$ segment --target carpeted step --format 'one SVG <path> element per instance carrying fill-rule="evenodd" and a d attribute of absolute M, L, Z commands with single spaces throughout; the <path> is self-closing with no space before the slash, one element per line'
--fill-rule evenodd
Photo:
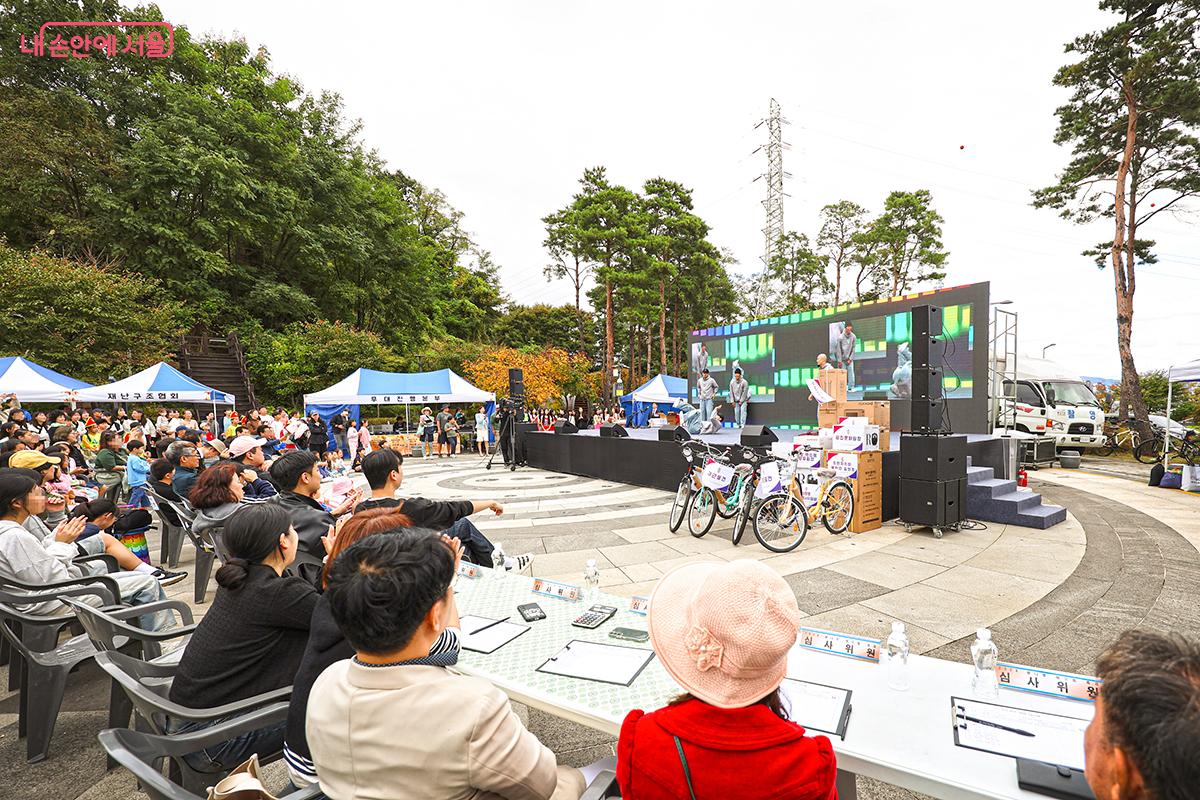
<path fill-rule="evenodd" d="M 1064 507 L 1052 505 L 1040 505 L 1028 510 L 1020 512 L 1013 524 L 1027 527 L 1044 529 L 1065 521 L 1067 512 Z"/>
<path fill-rule="evenodd" d="M 994 469 L 990 467 L 979 467 L 968 465 L 966 472 L 967 474 L 968 483 L 971 484 L 995 478 Z"/>
<path fill-rule="evenodd" d="M 968 483 L 967 487 L 968 496 L 981 500 L 990 500 L 1001 496 L 1010 494 L 1016 491 L 1017 486 L 1016 481 L 992 478 Z"/>

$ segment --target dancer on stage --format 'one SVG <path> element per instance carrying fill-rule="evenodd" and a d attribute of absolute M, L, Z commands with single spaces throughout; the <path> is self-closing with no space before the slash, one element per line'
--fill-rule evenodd
<path fill-rule="evenodd" d="M 718 391 L 718 384 L 711 376 L 709 370 L 706 368 L 702 370 L 700 379 L 697 386 L 700 402 L 700 407 L 701 419 L 706 420 L 712 416 L 714 410 L 715 398 Z"/>

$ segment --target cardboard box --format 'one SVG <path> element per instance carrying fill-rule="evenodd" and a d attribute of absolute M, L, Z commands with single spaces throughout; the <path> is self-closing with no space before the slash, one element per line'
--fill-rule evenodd
<path fill-rule="evenodd" d="M 881 449 L 881 430 L 879 426 L 857 422 L 850 424 L 842 423 L 834 427 L 833 449 L 843 452 L 856 452 L 877 451 Z M 850 420 L 862 420 L 862 418 L 846 418 Z"/>
<path fill-rule="evenodd" d="M 868 423 L 890 428 L 890 401 L 848 401 L 840 405 L 840 417 L 864 417 Z"/>
<path fill-rule="evenodd" d="M 829 369 L 825 370 L 818 370 L 818 384 L 833 398 L 833 402 L 845 402 L 847 398 L 847 371 L 843 369 Z"/>
<path fill-rule="evenodd" d="M 848 479 L 860 479 L 868 481 L 873 481 L 881 486 L 882 480 L 882 452 L 878 451 L 868 452 L 843 452 L 828 450 L 825 454 L 825 465 L 834 471 L 840 477 Z"/>
<path fill-rule="evenodd" d="M 796 480 L 800 487 L 802 496 L 806 505 L 810 506 L 819 499 L 821 487 L 821 479 L 818 477 L 816 469 L 797 469 L 795 474 Z"/>
<path fill-rule="evenodd" d="M 871 481 L 864 479 L 850 480 L 855 500 L 855 504 L 849 530 L 854 533 L 862 533 L 877 529 L 882 526 L 882 487 L 880 481 Z"/>

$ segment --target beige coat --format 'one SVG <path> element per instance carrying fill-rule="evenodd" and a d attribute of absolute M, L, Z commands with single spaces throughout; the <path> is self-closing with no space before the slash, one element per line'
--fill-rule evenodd
<path fill-rule="evenodd" d="M 498 797 L 516 800 L 558 800 L 578 798 L 585 786 L 579 770 L 557 765 L 554 754 L 523 726 L 503 693 L 487 681 L 435 666 L 366 667 L 346 659 L 327 668 L 314 684 L 307 710 L 307 737 L 323 791 L 334 800 L 387 797 L 393 800 L 481 800 Z"/>

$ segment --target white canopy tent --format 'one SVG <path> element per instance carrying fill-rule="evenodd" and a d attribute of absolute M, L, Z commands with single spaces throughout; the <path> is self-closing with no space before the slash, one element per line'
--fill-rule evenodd
<path fill-rule="evenodd" d="M 349 404 L 404 404 L 407 425 L 409 404 L 486 403 L 495 401 L 495 393 L 486 391 L 474 386 L 450 369 L 418 373 L 395 373 L 359 368 L 342 380 L 323 390 L 303 396 L 306 410 L 311 406 Z"/>
<path fill-rule="evenodd" d="M 56 402 L 73 401 L 76 392 L 90 388 L 92 385 L 54 371 L 19 356 L 0 358 L 0 396 L 15 395 L 21 402 Z"/>
<path fill-rule="evenodd" d="M 211 403 L 215 417 L 217 404 L 234 405 L 235 399 L 234 395 L 217 390 L 200 383 L 164 362 L 160 362 L 150 367 L 116 382 L 81 390 L 76 394 L 79 399 L 114 403 L 137 402 L 170 402 Z"/>
<path fill-rule="evenodd" d="M 1163 461 L 1166 466 L 1170 447 L 1171 429 L 1171 415 L 1173 382 L 1195 382 L 1200 381 L 1200 359 L 1182 365 L 1169 367 L 1167 372 L 1168 392 L 1166 411 L 1167 420 L 1165 427 Z"/>

